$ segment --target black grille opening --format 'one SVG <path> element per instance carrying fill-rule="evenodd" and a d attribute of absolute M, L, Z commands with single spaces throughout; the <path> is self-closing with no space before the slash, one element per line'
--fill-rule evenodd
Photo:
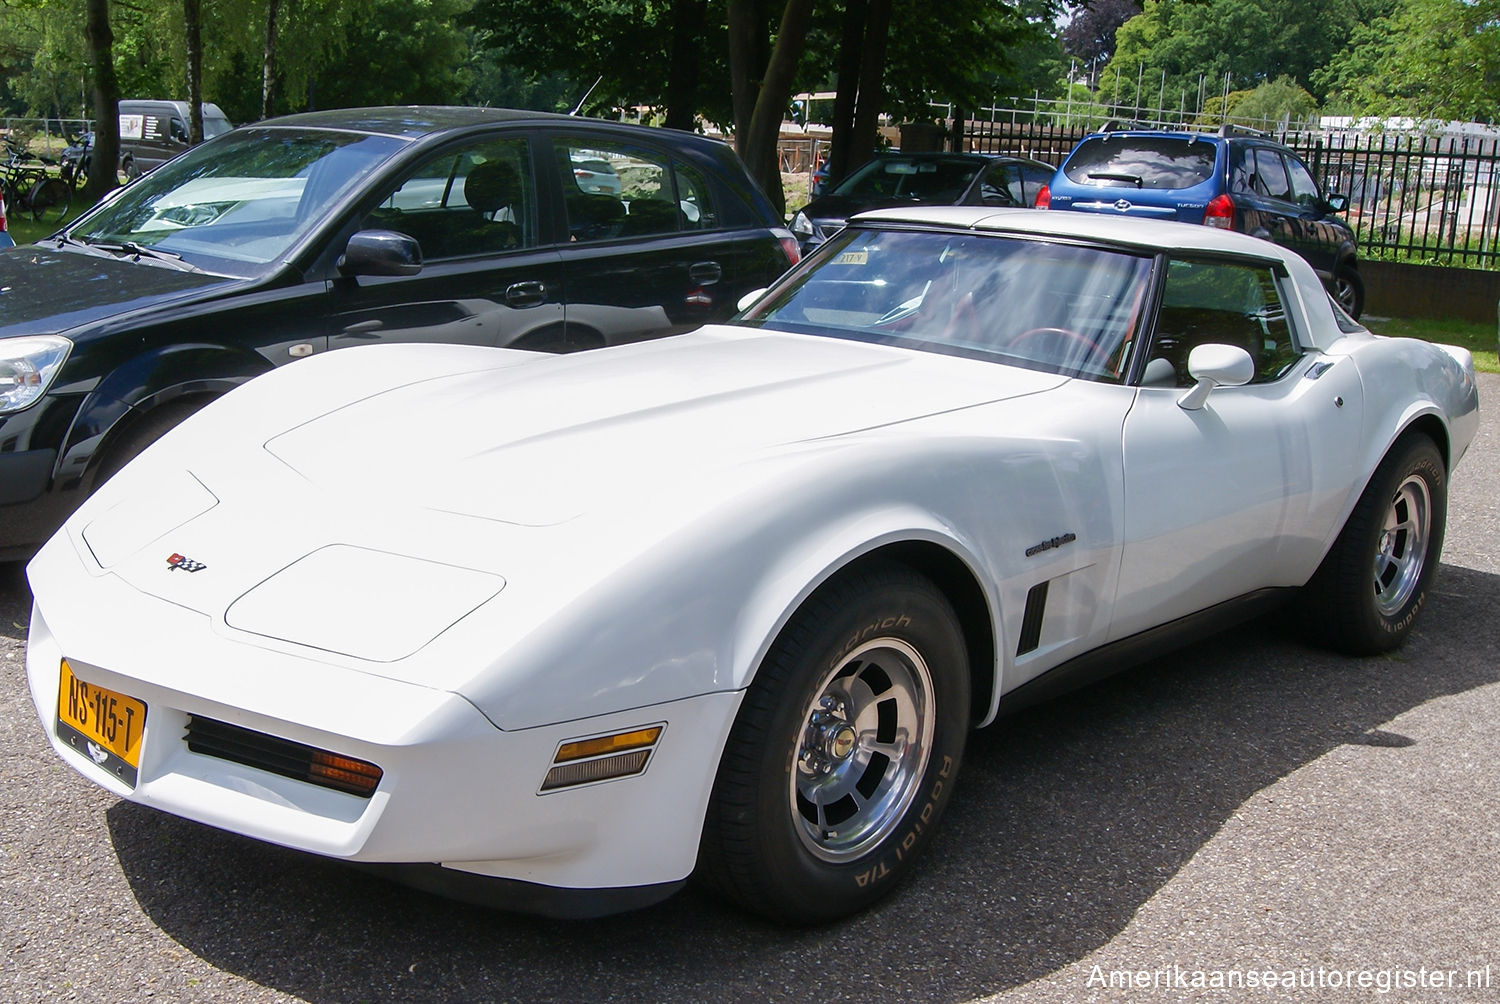
<path fill-rule="evenodd" d="M 189 716 L 185 740 L 190 752 L 214 757 L 327 788 L 367 798 L 375 791 L 382 775 L 381 768 L 371 763 L 209 718 L 195 715 Z"/>

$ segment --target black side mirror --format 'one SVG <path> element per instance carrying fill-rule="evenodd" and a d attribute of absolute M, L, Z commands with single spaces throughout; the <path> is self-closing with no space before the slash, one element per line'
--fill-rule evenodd
<path fill-rule="evenodd" d="M 1339 194 L 1331 194 L 1326 197 L 1324 201 L 1329 211 L 1336 213 L 1343 213 L 1349 208 L 1349 199 L 1347 195 Z"/>
<path fill-rule="evenodd" d="M 422 255 L 419 243 L 409 235 L 387 230 L 365 230 L 353 234 L 337 262 L 338 271 L 345 276 L 408 276 L 420 273 L 422 266 Z"/>

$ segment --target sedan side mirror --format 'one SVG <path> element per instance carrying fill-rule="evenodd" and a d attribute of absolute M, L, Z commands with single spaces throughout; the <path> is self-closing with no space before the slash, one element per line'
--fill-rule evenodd
<path fill-rule="evenodd" d="M 1201 409 L 1213 389 L 1218 386 L 1239 386 L 1249 383 L 1255 375 L 1254 360 L 1243 347 L 1209 342 L 1193 348 L 1188 358 L 1188 372 L 1197 383 L 1177 402 L 1180 408 L 1191 411 Z"/>
<path fill-rule="evenodd" d="M 1330 212 L 1339 213 L 1344 213 L 1349 208 L 1349 196 L 1342 194 L 1331 194 L 1325 197 L 1325 204 Z"/>
<path fill-rule="evenodd" d="M 338 272 L 345 276 L 408 276 L 420 273 L 422 266 L 422 253 L 419 243 L 409 235 L 387 230 L 366 230 L 354 233 L 337 263 Z"/>

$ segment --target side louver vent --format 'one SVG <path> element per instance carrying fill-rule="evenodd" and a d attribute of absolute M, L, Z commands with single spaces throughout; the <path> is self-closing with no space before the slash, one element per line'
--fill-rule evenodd
<path fill-rule="evenodd" d="M 1016 654 L 1018 656 L 1034 650 L 1039 646 L 1045 611 L 1049 582 L 1045 581 L 1032 587 L 1028 594 Z"/>

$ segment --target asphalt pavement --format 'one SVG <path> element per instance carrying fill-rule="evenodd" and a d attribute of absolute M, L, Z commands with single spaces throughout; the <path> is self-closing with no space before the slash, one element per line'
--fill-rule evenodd
<path fill-rule="evenodd" d="M 1387 658 L 1352 660 L 1305 647 L 1279 613 L 1006 721 L 974 737 L 945 827 L 911 882 L 873 911 L 827 928 L 786 929 L 755 920 L 692 890 L 649 910 L 593 922 L 554 922 L 459 905 L 318 859 L 233 836 L 117 800 L 64 767 L 48 748 L 24 683 L 23 647 L 30 602 L 19 566 L 0 566 L 0 983 L 0 999 L 104 1001 L 817 1001 L 1365 1000 L 1380 1001 L 1500 1001 L 1500 623 L 1500 428 L 1490 404 L 1479 437 L 1453 478 L 1444 565 L 1434 598 L 1405 649 Z M 1481 402 L 1500 402 L 1500 377 L 1481 375 Z"/>

